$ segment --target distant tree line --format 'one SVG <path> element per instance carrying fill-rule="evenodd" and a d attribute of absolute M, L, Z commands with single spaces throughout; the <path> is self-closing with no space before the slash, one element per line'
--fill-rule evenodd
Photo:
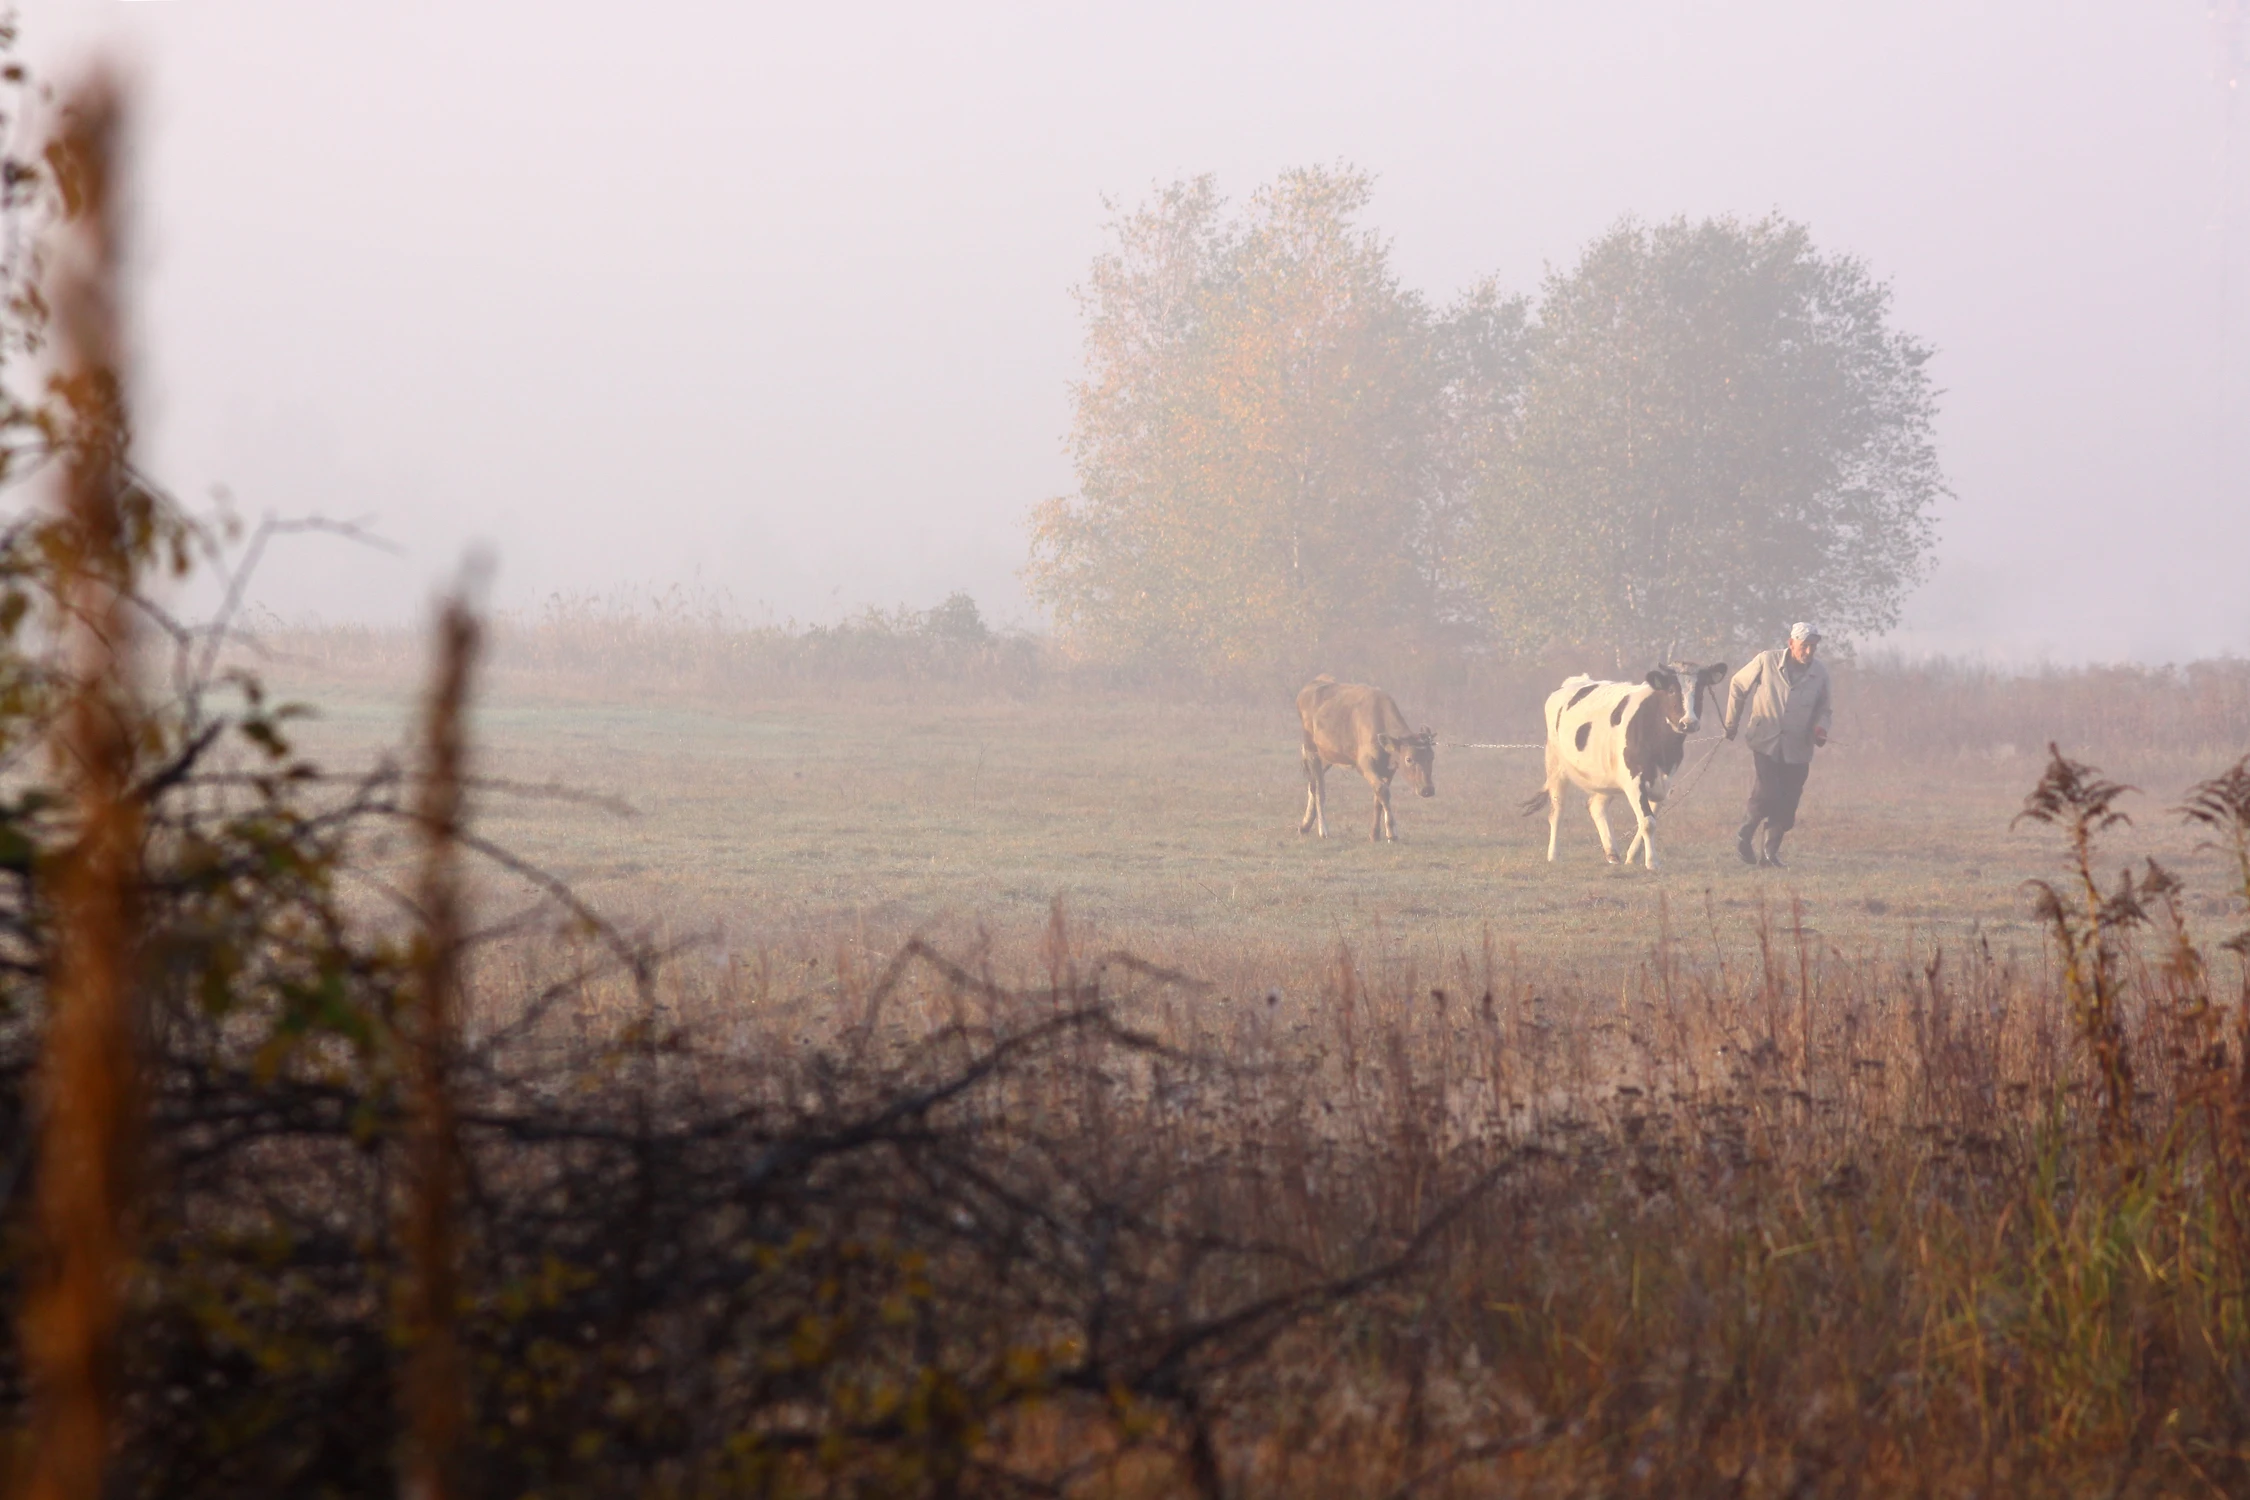
<path fill-rule="evenodd" d="M 1928 563 L 1934 506 L 1947 492 L 1934 447 L 1930 347 L 1890 324 L 1890 292 L 1857 258 L 1820 251 L 1803 226 L 1780 219 L 1620 222 L 1527 298 L 1483 282 L 1443 309 L 1399 282 L 1383 238 L 1357 225 L 1372 179 L 1348 168 L 1287 172 L 1231 214 L 1208 176 L 1172 185 L 1120 219 L 1083 288 L 1087 358 L 1069 438 L 1079 490 L 1037 508 L 1028 581 L 1073 652 L 1092 659 L 1168 660 L 1213 669 L 1311 660 L 1347 644 L 1435 639 L 1523 654 L 1570 644 L 1636 657 L 1671 644 L 1721 650 L 1811 616 L 1841 635 L 1885 630 Z"/>

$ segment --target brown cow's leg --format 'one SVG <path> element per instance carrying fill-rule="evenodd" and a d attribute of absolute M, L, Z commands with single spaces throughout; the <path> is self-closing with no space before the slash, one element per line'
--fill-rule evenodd
<path fill-rule="evenodd" d="M 1373 821 L 1370 838 L 1375 841 L 1382 841 L 1390 834 L 1389 777 L 1378 773 L 1362 762 L 1358 768 L 1374 793 Z"/>
<path fill-rule="evenodd" d="M 1308 746 L 1302 757 L 1307 780 L 1307 806 L 1300 828 L 1300 834 L 1317 830 L 1316 836 L 1325 838 L 1324 811 L 1324 780 L 1327 767 L 1315 750 Z"/>
<path fill-rule="evenodd" d="M 1359 763 L 1359 774 L 1368 780 L 1368 786 L 1375 790 L 1375 826 L 1368 836 L 1376 841 L 1383 839 L 1394 839 L 1398 836 L 1390 831 L 1390 778 L 1362 759 Z"/>

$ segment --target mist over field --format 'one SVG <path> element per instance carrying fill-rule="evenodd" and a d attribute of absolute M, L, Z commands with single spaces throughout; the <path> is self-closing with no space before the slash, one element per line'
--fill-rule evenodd
<path fill-rule="evenodd" d="M 1117 205 L 1203 172 L 1236 204 L 1287 168 L 1349 161 L 1375 178 L 1361 223 L 1388 238 L 1402 283 L 1442 305 L 1483 277 L 1525 294 L 1620 218 L 1783 215 L 1893 288 L 1896 323 L 1930 345 L 1949 498 L 1938 510 L 1937 567 L 1908 600 L 1891 642 L 1911 653 L 2162 661 L 2250 649 L 2250 621 L 2224 548 L 2196 545 L 2242 513 L 2250 369 L 2233 9 L 2189 0 L 2140 5 L 1911 3 L 1833 14 L 1791 5 L 1144 7 L 1114 14 L 1024 7 L 384 6 L 38 0 L 21 12 L 28 55 L 49 65 L 107 44 L 133 60 L 148 90 L 140 204 L 146 452 L 184 495 L 225 483 L 243 511 L 369 516 L 405 555 L 308 546 L 259 590 L 283 616 L 382 622 L 415 618 L 471 540 L 492 544 L 502 606 L 690 585 L 752 620 L 832 621 L 866 605 L 926 608 L 963 589 L 997 622 L 1040 623 L 1020 580 L 1030 508 L 1073 489 L 1068 384 L 1083 372 L 1078 287 Z"/>
<path fill-rule="evenodd" d="M 24 1494 L 1240 1500 L 2250 1494 L 2250 598 L 2240 585 L 2250 361 L 2242 104 L 2250 3 L 1792 5 L 722 8 L 40 0 L 0 27 L 0 1079 L 0 1454 Z"/>

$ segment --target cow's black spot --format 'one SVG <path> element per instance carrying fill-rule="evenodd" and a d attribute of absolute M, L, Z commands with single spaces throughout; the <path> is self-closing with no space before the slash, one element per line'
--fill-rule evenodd
<path fill-rule="evenodd" d="M 1620 698 L 1610 717 L 1610 722 L 1613 727 L 1620 723 L 1630 701 L 1629 696 Z"/>
<path fill-rule="evenodd" d="M 1578 690 L 1566 703 L 1566 708 L 1574 707 L 1588 695 L 1596 690 L 1601 684 L 1597 682 L 1590 682 Z"/>
<path fill-rule="evenodd" d="M 1684 755 L 1684 737 L 1667 722 L 1666 707 L 1678 710 L 1679 704 L 1676 695 L 1667 706 L 1666 695 L 1652 693 L 1641 705 L 1626 728 L 1624 759 L 1629 772 L 1644 779 L 1676 772 Z"/>
<path fill-rule="evenodd" d="M 1579 726 L 1575 739 L 1577 749 L 1582 752 L 1586 750 L 1590 736 L 1592 722 L 1588 721 Z"/>

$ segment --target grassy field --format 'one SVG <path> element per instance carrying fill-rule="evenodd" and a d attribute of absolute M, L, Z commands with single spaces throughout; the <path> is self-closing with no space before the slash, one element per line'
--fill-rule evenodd
<path fill-rule="evenodd" d="M 1981 942 L 2034 959 L 2039 944 L 2021 882 L 2055 871 L 2053 839 L 2009 827 L 2040 761 L 2014 751 L 1914 759 L 1854 752 L 1850 704 L 1810 783 L 1784 872 L 1749 871 L 1736 860 L 1731 837 L 1749 781 L 1748 752 L 1708 737 L 1695 742 L 1658 834 L 1659 870 L 1605 866 L 1581 797 L 1567 799 L 1559 860 L 1545 862 L 1545 817 L 1515 811 L 1540 780 L 1540 752 L 1441 748 L 1435 799 L 1398 794 L 1399 843 L 1368 841 L 1369 792 L 1354 774 L 1330 772 L 1328 839 L 1298 835 L 1303 793 L 1292 710 L 1060 697 L 902 705 L 850 700 L 708 705 L 683 694 L 602 696 L 503 678 L 476 711 L 482 772 L 525 783 L 558 783 L 624 802 L 630 816 L 577 802 L 487 794 L 480 826 L 628 921 L 717 937 L 726 952 L 891 944 L 916 931 L 1018 939 L 1042 930 L 1057 899 L 1087 938 L 1219 969 L 1335 949 L 1442 956 L 1511 947 L 1592 985 L 1646 956 L 1662 924 L 1708 957 L 1754 947 L 1761 916 L 1842 957 Z M 403 740 L 412 685 L 295 676 L 278 684 L 321 708 L 301 738 L 333 767 L 361 766 Z M 2217 866 L 2163 810 L 2185 784 L 2219 766 L 2145 757 L 2106 768 L 2147 789 L 2114 855 L 2153 854 L 2210 890 Z M 1632 819 L 1613 814 L 1621 849 Z"/>
<path fill-rule="evenodd" d="M 1441 750 L 1436 799 L 1400 799 L 1400 844 L 1367 842 L 1365 789 L 1335 775 L 1331 839 L 1302 839 L 1295 726 L 1286 703 L 1094 694 L 1071 682 L 1014 697 L 933 681 L 812 694 L 697 690 L 647 677 L 497 669 L 474 715 L 483 791 L 477 826 L 633 929 L 705 941 L 654 970 L 614 962 L 573 922 L 521 925 L 473 959 L 462 1125 L 468 1340 L 486 1372 L 480 1459 L 495 1474 L 579 1473 L 588 1441 L 610 1445 L 575 1491 L 525 1477 L 490 1492 L 1344 1497 L 2250 1494 L 2250 997 L 2237 951 L 2245 880 L 2166 809 L 2241 754 L 2242 700 L 2165 673 L 1998 683 L 1896 672 L 1851 680 L 1782 873 L 1744 870 L 1731 848 L 1747 754 L 1724 746 L 1667 813 L 1658 872 L 1604 865 L 1579 802 L 1551 867 L 1543 820 L 1514 812 L 1537 782 L 1538 752 Z M 288 1079 L 327 1136 L 213 1179 L 208 1197 L 255 1230 L 183 1258 L 175 1300 L 187 1305 L 226 1264 L 246 1315 L 184 1328 L 180 1368 L 236 1358 L 243 1318 L 294 1339 L 268 1245 L 380 1243 L 387 1193 L 328 1062 L 305 1056 Z M 340 1248 L 290 1264 L 332 1266 L 335 1321 L 291 1385 L 303 1425 L 382 1401 L 389 1355 L 334 1359 L 340 1341 L 388 1351 L 379 1254 Z M 338 772 L 398 750 L 416 708 L 411 671 L 276 671 L 273 685 L 323 706 L 300 739 Z M 2058 773 L 2057 824 L 2013 826 L 2049 735 L 2129 783 L 2134 826 L 2104 829 L 2100 788 Z M 2099 902 L 2066 861 L 2075 817 L 2104 895 L 2122 864 L 2153 854 L 2186 879 Z M 1514 738 L 1509 712 L 1424 714 L 1443 740 Z M 2250 783 L 2237 778 L 2207 837 L 2250 837 Z M 2043 877 L 2067 893 L 2042 926 L 2023 883 Z M 198 1418 L 179 1440 L 195 1452 L 228 1423 Z M 522 909 L 495 879 L 482 916 Z"/>

